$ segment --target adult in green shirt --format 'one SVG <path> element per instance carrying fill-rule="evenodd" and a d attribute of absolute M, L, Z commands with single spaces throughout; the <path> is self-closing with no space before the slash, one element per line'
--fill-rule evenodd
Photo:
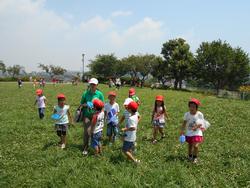
<path fill-rule="evenodd" d="M 104 98 L 103 93 L 99 90 L 97 88 L 98 84 L 98 80 L 95 78 L 91 78 L 89 81 L 89 89 L 84 92 L 81 99 L 81 105 L 83 116 L 83 128 L 84 126 L 83 133 L 83 155 L 87 155 L 88 153 L 89 142 L 90 136 L 91 122 L 94 112 L 93 108 L 86 103 L 91 102 L 96 98 L 99 99 L 104 102 Z"/>

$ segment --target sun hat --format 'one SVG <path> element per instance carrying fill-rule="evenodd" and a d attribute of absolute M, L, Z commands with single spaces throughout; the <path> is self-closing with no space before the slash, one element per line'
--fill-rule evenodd
<path fill-rule="evenodd" d="M 95 78 L 91 78 L 88 83 L 91 84 L 99 85 L 98 84 L 98 80 Z"/>
<path fill-rule="evenodd" d="M 135 110 L 139 109 L 138 108 L 138 104 L 135 102 L 133 101 L 128 104 L 128 109 Z"/>

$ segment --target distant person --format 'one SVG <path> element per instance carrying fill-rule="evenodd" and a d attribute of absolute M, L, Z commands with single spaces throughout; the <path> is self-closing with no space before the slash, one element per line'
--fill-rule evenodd
<path fill-rule="evenodd" d="M 103 93 L 99 90 L 97 88 L 98 84 L 98 80 L 95 78 L 91 78 L 89 81 L 89 89 L 88 89 L 83 93 L 80 104 L 80 108 L 82 109 L 83 117 L 83 128 L 84 126 L 83 135 L 83 155 L 87 155 L 88 154 L 88 150 L 89 144 L 91 123 L 93 115 L 95 112 L 93 108 L 93 103 L 92 105 L 93 99 L 98 99 L 104 102 L 104 98 Z"/>
<path fill-rule="evenodd" d="M 61 94 L 57 95 L 58 104 L 55 106 L 54 107 L 54 114 L 56 114 L 60 117 L 56 120 L 55 125 L 55 129 L 57 133 L 58 137 L 60 137 L 59 146 L 60 147 L 63 149 L 67 148 L 66 147 L 66 137 L 68 129 L 69 124 L 72 124 L 73 122 L 72 115 L 71 117 L 70 110 L 70 106 L 65 103 L 66 102 L 66 98 L 64 94 Z"/>
<path fill-rule="evenodd" d="M 199 107 L 201 103 L 200 102 L 198 99 L 193 98 L 188 102 L 189 112 L 186 112 L 183 119 L 184 120 L 181 129 L 181 135 L 183 135 L 185 131 L 186 141 L 188 144 L 188 159 L 194 163 L 197 163 L 198 151 L 199 146 L 203 141 L 202 124 L 198 123 L 199 120 L 204 120 L 204 118 L 203 114 L 199 111 L 198 112 L 198 107 Z"/>
<path fill-rule="evenodd" d="M 97 155 L 101 154 L 102 150 L 102 147 L 101 142 L 103 130 L 104 124 L 104 114 L 103 110 L 104 104 L 101 100 L 97 99 L 94 99 L 93 101 L 93 105 L 95 112 L 92 118 L 91 125 L 91 145 L 92 147 L 95 151 L 95 155 Z"/>
<path fill-rule="evenodd" d="M 53 77 L 52 82 L 52 83 L 55 88 L 57 80 L 54 78 Z"/>
<path fill-rule="evenodd" d="M 131 115 L 129 118 L 125 128 L 121 128 L 124 133 L 124 138 L 122 150 L 129 160 L 131 160 L 135 163 L 137 164 L 140 163 L 140 160 L 136 159 L 133 155 L 133 150 L 135 146 L 136 136 L 137 127 L 139 119 L 137 115 L 136 114 L 138 106 L 139 105 L 135 102 L 133 101 L 128 104 L 128 110 Z"/>
<path fill-rule="evenodd" d="M 44 78 L 42 80 L 42 87 L 44 88 L 46 84 L 46 82 Z"/>
<path fill-rule="evenodd" d="M 40 120 L 41 119 L 43 119 L 45 115 L 46 102 L 46 98 L 43 94 L 43 90 L 42 89 L 38 89 L 37 88 L 36 93 L 37 97 L 36 95 L 35 106 L 37 103 L 38 108 L 38 112 Z"/>
<path fill-rule="evenodd" d="M 151 120 L 153 127 L 153 137 L 152 142 L 153 144 L 157 143 L 157 138 L 158 130 L 161 134 L 161 137 L 162 139 L 166 137 L 165 136 L 164 130 L 166 119 L 168 118 L 167 109 L 166 111 L 166 106 L 164 104 L 164 97 L 161 95 L 157 95 L 155 99 L 155 102 L 152 114 L 152 120 Z"/>
<path fill-rule="evenodd" d="M 18 87 L 21 88 L 22 86 L 22 80 L 19 78 L 17 82 L 18 82 Z"/>
<path fill-rule="evenodd" d="M 37 82 L 37 80 L 35 78 L 33 81 L 33 87 L 36 88 Z"/>
<path fill-rule="evenodd" d="M 116 83 L 115 81 L 116 85 L 116 88 L 119 90 L 121 86 L 121 82 L 120 78 L 116 78 Z"/>
<path fill-rule="evenodd" d="M 108 96 L 109 102 L 106 103 L 104 107 L 105 114 L 105 118 L 107 122 L 107 135 L 109 139 L 110 144 L 112 144 L 114 141 L 115 143 L 116 137 L 117 137 L 119 132 L 118 127 L 118 115 L 120 111 L 118 103 L 116 101 L 116 93 L 112 91 L 108 93 Z"/>
<path fill-rule="evenodd" d="M 39 86 L 42 87 L 43 86 L 42 81 L 43 81 L 41 77 L 39 80 Z"/>
<path fill-rule="evenodd" d="M 109 88 L 112 88 L 114 85 L 114 83 L 112 79 L 110 77 L 109 82 Z"/>
<path fill-rule="evenodd" d="M 130 88 L 129 91 L 129 98 L 130 98 L 134 101 L 139 105 L 140 105 L 140 100 L 138 96 L 136 94 L 136 90 L 134 88 Z"/>

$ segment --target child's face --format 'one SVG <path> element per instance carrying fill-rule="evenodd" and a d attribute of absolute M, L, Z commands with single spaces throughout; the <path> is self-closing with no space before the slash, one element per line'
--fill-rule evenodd
<path fill-rule="evenodd" d="M 65 104 L 65 99 L 59 99 L 58 102 L 59 107 L 60 106 L 64 106 Z"/>
<path fill-rule="evenodd" d="M 190 103 L 189 106 L 189 110 L 191 114 L 195 114 L 197 111 L 196 105 L 194 103 Z"/>
<path fill-rule="evenodd" d="M 110 102 L 114 102 L 116 98 L 115 96 L 111 95 L 109 95 L 108 98 L 110 101 Z"/>
<path fill-rule="evenodd" d="M 124 105 L 125 109 L 128 110 L 128 105 Z"/>
<path fill-rule="evenodd" d="M 158 101 L 158 99 L 156 102 L 157 106 L 161 106 L 162 105 L 162 101 Z"/>

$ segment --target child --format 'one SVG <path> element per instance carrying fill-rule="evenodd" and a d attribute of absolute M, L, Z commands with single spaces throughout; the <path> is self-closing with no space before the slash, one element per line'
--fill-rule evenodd
<path fill-rule="evenodd" d="M 153 133 L 153 138 L 152 142 L 154 145 L 157 141 L 157 137 L 158 129 L 161 134 L 161 138 L 165 138 L 165 135 L 163 130 L 165 125 L 165 119 L 169 117 L 168 116 L 165 105 L 164 104 L 164 97 L 161 95 L 157 95 L 155 99 L 155 103 L 154 108 L 152 113 L 152 117 Z"/>
<path fill-rule="evenodd" d="M 58 114 L 60 115 L 60 119 L 55 123 L 55 128 L 57 132 L 57 134 L 60 138 L 59 146 L 63 149 L 66 147 L 66 136 L 69 122 L 71 124 L 73 123 L 72 118 L 69 110 L 70 108 L 70 106 L 65 104 L 66 98 L 64 94 L 59 94 L 57 97 L 58 101 L 58 105 L 56 106 L 54 106 L 54 114 Z"/>
<path fill-rule="evenodd" d="M 127 123 L 125 128 L 122 129 L 123 132 L 125 132 L 124 138 L 123 147 L 122 149 L 124 153 L 128 158 L 130 160 L 131 160 L 136 163 L 140 163 L 140 160 L 139 160 L 135 158 L 134 157 L 132 153 L 133 147 L 134 149 L 134 144 L 136 140 L 136 133 L 138 122 L 138 115 L 136 115 L 137 110 L 138 108 L 138 104 L 135 102 L 133 101 L 128 104 L 128 110 L 131 115 L 128 120 L 128 123 Z"/>
<path fill-rule="evenodd" d="M 38 110 L 40 120 L 41 119 L 43 119 L 45 115 L 44 114 L 46 106 L 46 98 L 43 94 L 43 90 L 41 89 L 37 89 L 36 92 L 37 97 L 36 98 L 34 106 L 35 105 L 37 104 L 38 106 Z"/>
<path fill-rule="evenodd" d="M 95 150 L 95 155 L 101 154 L 101 144 L 100 142 L 102 137 L 102 133 L 104 125 L 104 113 L 102 110 L 104 105 L 102 101 L 98 99 L 94 99 L 93 101 L 93 105 L 96 112 L 95 113 L 93 116 L 91 123 L 91 145 Z"/>
<path fill-rule="evenodd" d="M 128 107 L 129 103 L 133 101 L 131 98 L 127 98 L 126 100 L 125 98 L 124 105 L 123 103 L 125 109 L 123 113 L 123 115 L 120 120 L 118 124 L 120 125 L 125 119 L 125 125 L 127 125 L 129 117 L 131 116 L 130 112 L 128 111 Z M 138 117 L 138 122 L 140 121 L 141 117 L 139 113 L 138 112 L 137 110 L 136 114 Z"/>
<path fill-rule="evenodd" d="M 111 91 L 111 92 L 108 93 L 108 96 L 109 102 L 105 104 L 105 108 L 104 106 L 105 112 L 105 119 L 107 119 L 107 136 L 109 137 L 109 141 L 111 144 L 111 141 L 114 142 L 119 131 L 118 128 L 118 119 L 119 107 L 118 102 L 117 104 L 115 100 L 116 98 L 116 93 Z"/>
<path fill-rule="evenodd" d="M 134 101 L 139 105 L 140 105 L 140 99 L 136 96 L 136 92 L 134 88 L 130 88 L 129 91 L 129 98 L 130 98 Z"/>
<path fill-rule="evenodd" d="M 197 121 L 202 120 L 204 120 L 204 118 L 203 114 L 199 111 L 198 110 L 198 106 L 200 106 L 200 101 L 197 99 L 193 98 L 188 102 L 189 112 L 186 112 L 184 116 L 184 119 L 181 130 L 181 135 L 185 134 L 184 133 L 185 128 L 186 130 L 186 141 L 188 144 L 188 158 L 189 160 L 195 162 L 193 163 L 197 163 L 198 151 L 199 144 L 202 143 L 203 139 L 203 136 L 201 128 L 202 125 L 197 123 Z"/>

